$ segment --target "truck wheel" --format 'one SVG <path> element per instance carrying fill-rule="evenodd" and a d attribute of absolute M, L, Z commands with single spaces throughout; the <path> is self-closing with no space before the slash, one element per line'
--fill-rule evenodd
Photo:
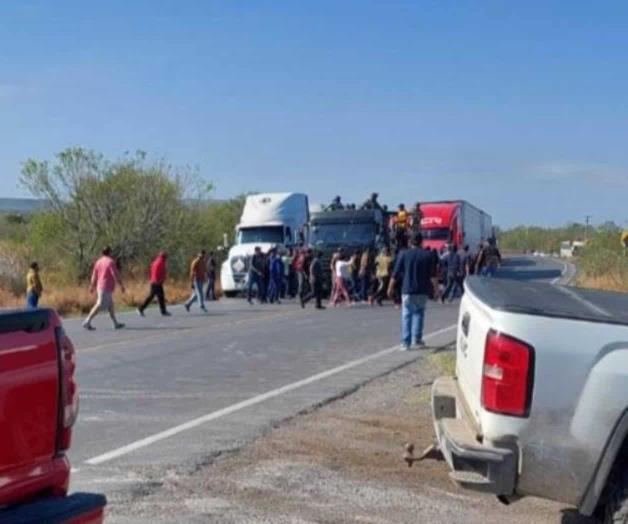
<path fill-rule="evenodd" d="M 604 524 L 628 524 L 628 471 L 624 471 L 623 474 L 617 476 L 614 482 L 611 484 L 608 495 L 608 499 L 605 507 Z"/>

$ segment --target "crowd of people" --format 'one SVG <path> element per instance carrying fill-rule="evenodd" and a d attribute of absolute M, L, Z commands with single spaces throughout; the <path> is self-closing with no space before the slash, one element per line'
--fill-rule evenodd
<path fill-rule="evenodd" d="M 411 225 L 420 222 L 420 215 L 416 217 L 418 207 L 410 214 L 401 203 L 394 222 L 394 250 L 387 246 L 379 250 L 369 247 L 353 250 L 340 248 L 333 253 L 326 269 L 321 252 L 303 245 L 295 249 L 272 248 L 266 254 L 257 246 L 247 261 L 247 276 L 246 293 L 248 302 L 252 304 L 255 297 L 260 303 L 279 303 L 286 297 L 297 299 L 303 309 L 312 299 L 317 309 L 323 309 L 324 292 L 329 291 L 329 306 L 353 305 L 359 302 L 382 306 L 385 300 L 391 300 L 402 312 L 402 349 L 423 345 L 422 330 L 425 307 L 428 300 L 452 301 L 464 292 L 464 278 L 474 274 L 492 277 L 501 263 L 501 255 L 494 239 L 489 239 L 473 251 L 467 246 L 445 245 L 440 252 L 422 246 L 422 233 Z M 96 294 L 96 302 L 83 323 L 85 330 L 95 330 L 91 322 L 98 313 L 107 311 L 116 330 L 125 327 L 115 316 L 114 292 L 117 287 L 125 291 L 117 263 L 110 247 L 106 247 L 94 266 L 90 283 L 90 291 Z M 189 273 L 191 296 L 183 305 L 188 313 L 196 303 L 202 312 L 207 312 L 206 302 L 217 300 L 217 260 L 214 253 L 201 250 L 191 261 Z M 167 253 L 159 252 L 151 264 L 148 295 L 136 309 L 141 317 L 155 299 L 163 316 L 169 316 L 164 285 L 167 279 Z M 32 262 L 27 275 L 27 308 L 37 308 L 43 290 L 38 263 Z M 376 193 L 362 205 L 362 209 L 379 208 Z M 331 209 L 346 209 L 338 197 L 331 204 Z"/>

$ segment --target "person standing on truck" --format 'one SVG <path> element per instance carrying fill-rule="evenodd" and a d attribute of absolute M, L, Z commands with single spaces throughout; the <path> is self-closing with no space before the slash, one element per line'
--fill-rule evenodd
<path fill-rule="evenodd" d="M 166 308 L 166 303 L 163 285 L 167 277 L 167 253 L 161 251 L 151 264 L 150 271 L 150 291 L 144 302 L 136 309 L 142 318 L 144 315 L 144 311 L 155 298 L 157 298 L 160 310 L 163 316 L 170 316 L 170 314 Z"/>
<path fill-rule="evenodd" d="M 216 301 L 217 297 L 215 289 L 216 284 L 216 280 L 217 262 L 213 251 L 210 251 L 207 258 L 207 286 L 206 293 L 205 297 L 207 301 Z"/>
<path fill-rule="evenodd" d="M 392 264 L 392 258 L 389 247 L 385 247 L 377 257 L 375 261 L 376 267 L 377 288 L 370 300 L 371 305 L 375 302 L 382 307 L 383 301 L 386 296 L 388 286 L 390 277 L 390 272 Z"/>
<path fill-rule="evenodd" d="M 382 208 L 378 201 L 378 193 L 372 193 L 368 199 L 361 205 L 360 209 L 363 210 L 382 210 Z"/>
<path fill-rule="evenodd" d="M 82 325 L 86 329 L 91 331 L 95 329 L 91 323 L 93 319 L 101 310 L 106 309 L 109 313 L 115 329 L 125 328 L 125 324 L 118 322 L 115 315 L 115 310 L 113 296 L 116 285 L 119 285 L 122 292 L 126 291 L 120 277 L 116 262 L 111 256 L 112 250 L 108 245 L 102 251 L 102 255 L 96 262 L 94 266 L 90 283 L 90 293 L 97 292 L 97 301 L 85 320 Z"/>
<path fill-rule="evenodd" d="M 413 232 L 421 232 L 421 222 L 423 218 L 423 214 L 419 202 L 417 202 L 414 207 L 412 214 L 411 221 L 411 225 Z"/>
<path fill-rule="evenodd" d="M 322 306 L 323 288 L 323 268 L 321 259 L 322 253 L 319 251 L 314 251 L 312 260 L 310 264 L 309 272 L 310 290 L 308 294 L 301 298 L 301 307 L 304 308 L 307 303 L 314 297 L 316 304 L 315 308 L 321 310 L 326 308 Z"/>
<path fill-rule="evenodd" d="M 438 283 L 432 254 L 428 250 L 421 248 L 423 239 L 421 232 L 416 232 L 412 239 L 412 247 L 399 255 L 388 289 L 389 298 L 394 298 L 395 289 L 400 283 L 402 296 L 401 333 L 402 340 L 400 350 L 407 351 L 413 347 L 418 348 L 426 347 L 423 338 L 423 330 L 426 302 L 433 292 L 436 297 Z"/>
<path fill-rule="evenodd" d="M 37 262 L 32 262 L 29 267 L 26 278 L 27 285 L 26 288 L 26 297 L 27 307 L 31 309 L 36 309 L 43 291 L 43 285 L 42 285 L 39 273 L 39 266 Z"/>
<path fill-rule="evenodd" d="M 247 299 L 249 304 L 253 304 L 252 298 L 253 294 L 253 287 L 256 287 L 258 299 L 261 303 L 262 298 L 263 276 L 265 258 L 259 246 L 254 247 L 254 253 L 249 262 L 249 266 L 247 282 Z"/>
<path fill-rule="evenodd" d="M 189 276 L 192 289 L 193 290 L 191 295 L 187 302 L 185 302 L 184 306 L 187 312 L 189 313 L 191 305 L 198 301 L 200 309 L 204 312 L 208 313 L 204 302 L 204 286 L 207 276 L 206 250 L 201 250 L 191 263 Z"/>
<path fill-rule="evenodd" d="M 344 210 L 345 208 L 344 204 L 342 203 L 341 198 L 340 196 L 336 196 L 332 201 L 330 205 L 329 205 L 324 209 L 327 211 L 333 211 Z"/>
<path fill-rule="evenodd" d="M 396 248 L 399 251 L 408 248 L 408 229 L 410 216 L 402 202 L 398 207 L 398 211 L 396 215 L 394 223 Z"/>

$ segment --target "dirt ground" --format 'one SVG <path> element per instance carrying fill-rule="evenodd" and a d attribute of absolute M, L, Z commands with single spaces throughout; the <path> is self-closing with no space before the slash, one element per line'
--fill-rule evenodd
<path fill-rule="evenodd" d="M 494 497 L 478 495 L 458 489 L 448 478 L 448 469 L 444 462 L 429 460 L 408 468 L 402 459 L 404 443 L 412 442 L 421 450 L 433 441 L 429 396 L 432 380 L 452 364 L 451 353 L 431 355 L 366 385 L 354 394 L 286 422 L 235 454 L 217 460 L 185 475 L 173 474 L 159 483 L 159 487 L 148 495 L 136 497 L 123 505 L 111 505 L 108 522 L 126 523 L 146 522 L 287 523 L 505 523 L 542 523 L 587 524 L 593 521 L 579 517 L 574 511 L 556 504 L 536 499 L 525 499 L 510 506 L 502 506 Z"/>

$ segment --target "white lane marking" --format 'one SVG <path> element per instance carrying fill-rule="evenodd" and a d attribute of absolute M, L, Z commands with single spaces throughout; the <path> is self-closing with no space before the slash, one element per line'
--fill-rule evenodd
<path fill-rule="evenodd" d="M 562 292 L 566 294 L 592 311 L 607 317 L 612 317 L 613 315 L 604 309 L 578 295 L 570 289 L 566 287 L 558 287 Z"/>
<path fill-rule="evenodd" d="M 259 395 L 216 411 L 207 414 L 197 418 L 108 452 L 86 460 L 85 463 L 91 465 L 97 465 L 114 459 L 196 427 L 281 395 L 361 365 L 365 363 L 382 357 L 397 351 L 399 346 L 395 346 L 352 361 L 279 388 Z M 426 335 L 423 339 L 427 340 L 455 329 L 458 324 L 454 324 Z"/>

